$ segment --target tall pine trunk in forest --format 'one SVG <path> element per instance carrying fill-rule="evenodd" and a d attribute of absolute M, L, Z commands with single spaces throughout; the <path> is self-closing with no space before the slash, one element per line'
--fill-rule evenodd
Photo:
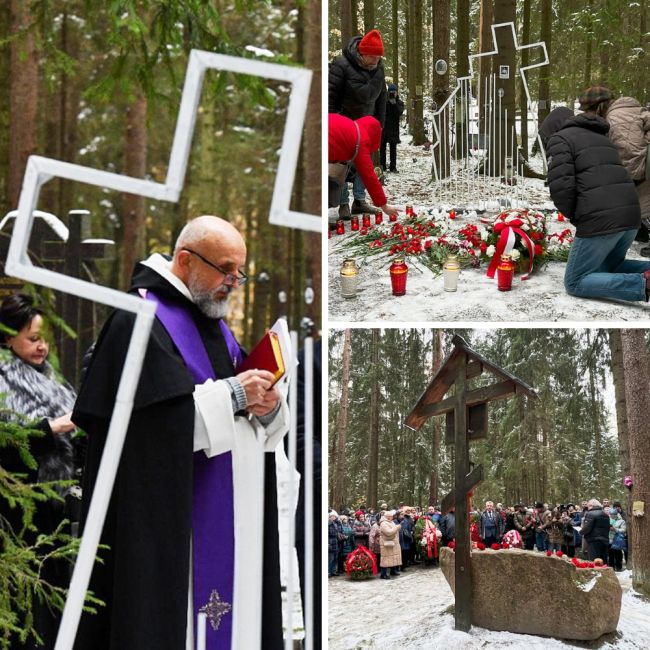
<path fill-rule="evenodd" d="M 379 453 L 379 400 L 380 396 L 379 377 L 379 360 L 380 330 L 375 327 L 372 331 L 371 348 L 371 367 L 370 371 L 371 383 L 368 440 L 368 463 L 367 498 L 366 505 L 370 508 L 377 508 L 377 500 Z"/>
<path fill-rule="evenodd" d="M 469 75 L 469 40 L 470 31 L 469 0 L 457 0 L 456 7 L 456 31 L 457 35 L 456 44 L 456 75 L 458 79 Z M 462 159 L 468 155 L 469 116 L 463 105 L 460 117 L 457 121 L 463 125 L 457 124 L 457 135 L 461 133 L 466 134 L 465 140 L 460 140 L 457 149 L 457 156 Z"/>
<path fill-rule="evenodd" d="M 364 32 L 366 33 L 375 28 L 375 5 L 374 0 L 364 0 L 364 8 L 363 12 L 364 20 Z"/>
<path fill-rule="evenodd" d="M 422 24 L 423 20 L 422 7 L 422 3 L 418 1 L 413 3 L 414 14 L 413 27 L 413 61 L 415 65 L 415 85 L 414 108 L 413 139 L 412 144 L 416 146 L 422 145 L 425 140 L 423 113 L 424 58 L 422 43 Z"/>
<path fill-rule="evenodd" d="M 351 352 L 351 331 L 349 327 L 344 330 L 343 355 L 341 381 L 341 389 L 340 408 L 336 425 L 337 439 L 335 474 L 333 484 L 332 507 L 339 509 L 344 505 L 345 497 L 346 459 L 345 451 L 347 435 L 349 400 L 350 364 Z"/>
<path fill-rule="evenodd" d="M 450 0 L 437 0 L 434 4 L 434 10 L 433 19 L 434 23 L 433 34 L 433 61 L 443 60 L 449 63 L 450 55 Z M 438 171 L 438 178 L 443 178 L 449 176 L 450 166 L 450 149 L 448 145 L 449 139 L 446 135 L 449 129 L 447 111 L 443 111 L 439 125 L 439 136 L 441 143 L 434 151 L 434 157 L 435 165 Z M 449 65 L 444 75 L 435 73 L 433 77 L 432 93 L 434 104 L 438 109 L 442 106 L 449 96 Z M 434 130 L 431 138 L 435 143 L 436 137 Z"/>
<path fill-rule="evenodd" d="M 588 0 L 588 5 L 586 13 L 586 22 L 585 29 L 586 35 L 585 58 L 585 63 L 583 81 L 584 90 L 591 85 L 592 66 L 593 46 L 593 21 L 592 19 L 594 12 L 593 4 L 595 0 Z M 576 96 L 578 96 L 583 89 L 577 89 Z"/>
<path fill-rule="evenodd" d="M 392 69 L 393 83 L 399 86 L 399 38 L 398 7 L 399 0 L 392 0 L 392 7 L 391 5 L 392 13 Z"/>
<path fill-rule="evenodd" d="M 440 446 L 440 440 L 441 418 L 431 418 L 432 428 L 431 467 L 429 498 L 428 505 L 433 506 L 437 505 L 438 501 L 440 466 L 439 458 Z M 442 330 L 434 328 L 433 333 L 432 358 L 432 378 L 436 375 L 442 363 L 443 356 L 442 351 Z"/>
<path fill-rule="evenodd" d="M 491 138 L 489 152 L 489 173 L 495 176 L 502 176 L 506 171 L 506 158 L 511 154 L 515 119 L 515 77 L 517 69 L 517 57 L 511 29 L 503 27 L 496 30 L 497 53 L 494 57 L 493 68 L 497 73 L 496 86 L 497 94 L 493 108 L 496 113 L 497 119 L 493 122 L 494 132 Z M 516 22 L 516 8 L 514 0 L 494 0 L 494 24 Z M 508 67 L 508 74 L 506 78 L 502 78 L 500 71 L 504 65 Z"/>
<path fill-rule="evenodd" d="M 303 139 L 303 151 L 302 164 L 304 171 L 304 179 L 302 197 L 302 208 L 306 213 L 316 215 L 321 214 L 321 173 L 322 169 L 321 152 L 321 122 L 322 72 L 320 38 L 315 35 L 320 35 L 322 27 L 322 0 L 313 0 L 304 6 L 305 34 L 311 35 L 304 39 L 304 65 L 313 71 L 313 75 L 305 121 L 305 131 Z M 294 237 L 303 240 L 304 262 L 305 272 L 315 290 L 317 299 L 321 294 L 321 240 L 320 233 L 304 233 L 294 230 Z M 315 321 L 320 321 L 319 301 L 315 301 L 307 309 L 313 312 L 308 316 Z M 296 264 L 302 263 L 298 258 Z M 296 328 L 299 321 L 296 317 Z"/>
<path fill-rule="evenodd" d="M 10 135 L 7 191 L 8 195 L 8 207 L 14 210 L 17 206 L 28 157 L 36 152 L 37 134 L 38 85 L 39 68 L 30 8 L 31 4 L 20 0 L 11 0 L 12 33 L 17 36 L 11 41 L 10 52 L 10 120 L 9 131 Z"/>
<path fill-rule="evenodd" d="M 615 402 L 617 429 L 619 448 L 619 456 L 622 474 L 625 475 L 630 475 L 630 464 L 629 441 L 625 388 L 625 378 L 622 351 L 621 331 L 616 329 L 608 330 L 611 360 L 611 369 L 613 380 L 615 395 Z"/>
<path fill-rule="evenodd" d="M 540 41 L 545 42 L 548 54 L 549 64 L 540 68 L 539 79 L 539 88 L 538 97 L 539 101 L 538 110 L 538 128 L 551 111 L 550 100 L 550 84 L 552 63 L 553 59 L 552 52 L 552 0 L 542 0 L 541 5 L 541 22 Z"/>
<path fill-rule="evenodd" d="M 484 134 L 487 132 L 487 114 L 488 116 L 487 104 L 489 100 L 489 78 L 492 72 L 492 57 L 482 57 L 478 60 L 479 70 L 479 86 L 477 94 L 479 98 L 479 110 L 480 132 Z M 493 50 L 493 43 L 491 28 L 493 17 L 492 0 L 480 0 L 479 33 L 479 52 L 482 53 Z M 486 97 L 486 84 L 488 89 Z"/>
<path fill-rule="evenodd" d="M 625 379 L 625 395 L 627 407 L 631 472 L 633 484 L 631 492 L 631 499 L 633 503 L 637 502 L 644 503 L 645 516 L 632 516 L 628 522 L 628 533 L 633 569 L 632 579 L 634 590 L 650 597 L 650 421 L 648 417 L 650 410 L 650 380 L 649 361 L 644 329 L 626 329 L 621 331 L 622 350 Z"/>
<path fill-rule="evenodd" d="M 341 39 L 341 47 L 343 51 L 351 39 L 354 33 L 352 18 L 352 9 L 350 0 L 340 0 L 340 17 Z"/>
<path fill-rule="evenodd" d="M 519 81 L 519 109 L 521 120 L 520 134 L 521 140 L 520 146 L 523 157 L 527 160 L 529 156 L 528 147 L 528 121 L 529 111 L 528 100 L 524 88 L 523 79 L 520 74 Z M 521 38 L 521 43 L 526 44 L 530 43 L 530 12 L 531 14 L 530 0 L 523 0 L 523 8 Z M 521 68 L 527 66 L 529 62 L 529 50 L 525 49 L 521 51 Z"/>
<path fill-rule="evenodd" d="M 122 245 L 120 263 L 120 288 L 127 289 L 130 283 L 131 276 L 135 265 L 145 254 L 146 250 L 145 211 L 145 197 L 126 193 L 122 218 Z M 138 94 L 127 108 L 125 142 L 125 156 L 124 175 L 136 178 L 144 178 L 146 172 L 147 150 L 147 98 L 142 94 Z"/>

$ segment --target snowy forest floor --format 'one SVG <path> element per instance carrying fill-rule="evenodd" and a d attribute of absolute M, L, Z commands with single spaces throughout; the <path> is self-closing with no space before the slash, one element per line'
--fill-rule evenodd
<path fill-rule="evenodd" d="M 390 262 L 385 255 L 368 257 L 361 264 L 358 293 L 354 299 L 345 299 L 340 295 L 339 272 L 344 259 L 349 256 L 349 251 L 341 246 L 343 240 L 356 235 L 348 234 L 344 236 L 333 235 L 328 244 L 329 316 L 333 321 L 410 321 L 473 322 L 477 321 L 506 322 L 535 321 L 623 321 L 646 320 L 650 318 L 650 304 L 643 302 L 630 303 L 616 300 L 596 300 L 572 297 L 565 292 L 563 281 L 565 262 L 551 262 L 523 282 L 515 275 L 512 292 L 498 292 L 495 280 L 487 279 L 485 264 L 477 269 L 462 269 L 458 283 L 458 292 L 444 293 L 442 276 L 435 277 L 426 267 L 408 261 L 410 267 L 406 295 L 399 297 L 392 296 L 388 269 Z M 429 182 L 432 158 L 430 153 L 409 144 L 410 137 L 402 134 L 402 143 L 397 146 L 397 174 L 386 173 L 385 190 L 389 204 L 401 206 L 411 202 L 416 210 L 435 208 L 464 208 L 462 201 L 449 202 L 443 198 L 436 200 L 433 186 Z M 525 179 L 525 193 L 522 186 L 517 190 L 508 189 L 511 199 L 526 200 L 530 207 L 546 210 L 554 210 L 548 190 L 539 179 Z M 571 227 L 567 222 L 547 223 L 549 234 Z M 634 242 L 628 254 L 629 258 L 642 259 L 638 253 L 642 244 Z M 481 198 L 475 187 L 464 193 L 470 201 L 480 202 Z M 460 213 L 453 226 L 461 228 L 471 222 Z M 497 214 L 496 206 L 488 214 Z"/>
<path fill-rule="evenodd" d="M 389 581 L 382 581 L 378 577 L 362 581 L 353 581 L 345 577 L 330 578 L 328 582 L 328 633 L 330 650 L 349 650 L 362 648 L 385 649 L 399 648 L 412 650 L 422 648 L 443 648 L 447 650 L 470 650 L 487 648 L 532 649 L 542 650 L 567 647 L 606 650 L 614 648 L 618 650 L 646 649 L 650 647 L 650 603 L 632 590 L 630 570 L 617 574 L 623 590 L 621 613 L 616 633 L 608 634 L 593 642 L 569 641 L 537 636 L 500 632 L 474 627 L 467 633 L 454 630 L 453 593 L 439 568 L 417 566 Z M 544 614 L 531 611 L 535 616 Z"/>

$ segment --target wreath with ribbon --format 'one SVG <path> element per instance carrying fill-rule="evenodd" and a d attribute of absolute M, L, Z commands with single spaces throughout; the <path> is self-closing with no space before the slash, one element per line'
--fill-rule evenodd
<path fill-rule="evenodd" d="M 360 545 L 353 551 L 347 555 L 344 565 L 344 569 L 347 575 L 353 579 L 364 579 L 369 577 L 378 573 L 376 555 L 364 546 Z"/>

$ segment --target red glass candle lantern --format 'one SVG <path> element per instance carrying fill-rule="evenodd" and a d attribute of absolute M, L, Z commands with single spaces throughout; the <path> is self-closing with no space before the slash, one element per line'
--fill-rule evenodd
<path fill-rule="evenodd" d="M 396 258 L 390 267 L 392 290 L 393 295 L 398 296 L 406 295 L 406 284 L 408 269 L 407 265 L 402 258 Z"/>
<path fill-rule="evenodd" d="M 497 267 L 497 282 L 499 291 L 507 291 L 511 290 L 514 273 L 514 264 L 510 255 L 502 255 L 499 263 Z"/>
<path fill-rule="evenodd" d="M 410 204 L 406 204 L 405 208 L 405 212 L 406 216 L 412 216 L 414 215 L 413 206 Z"/>
<path fill-rule="evenodd" d="M 370 227 L 371 225 L 370 214 L 363 214 L 362 219 L 362 223 L 363 227 Z"/>
<path fill-rule="evenodd" d="M 389 215 L 389 221 L 391 222 L 393 222 L 397 221 L 397 213 L 393 213 Z"/>
<path fill-rule="evenodd" d="M 340 235 L 345 234 L 345 224 L 343 220 L 338 220 L 336 223 L 336 229 L 337 235 Z"/>
<path fill-rule="evenodd" d="M 351 230 L 354 231 L 358 231 L 359 229 L 359 220 L 358 215 L 353 215 L 351 218 Z"/>
<path fill-rule="evenodd" d="M 377 213 L 375 216 L 375 221 L 376 225 L 378 225 L 382 224 L 383 220 L 383 216 L 382 213 Z"/>
<path fill-rule="evenodd" d="M 453 220 L 456 218 L 456 213 L 453 209 L 449 211 L 449 218 Z"/>

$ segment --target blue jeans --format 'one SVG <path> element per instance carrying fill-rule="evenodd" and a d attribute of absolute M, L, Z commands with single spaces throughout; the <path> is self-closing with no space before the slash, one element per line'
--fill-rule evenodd
<path fill-rule="evenodd" d="M 547 550 L 547 541 L 548 539 L 546 533 L 541 533 L 535 532 L 535 545 L 538 551 L 543 551 Z"/>
<path fill-rule="evenodd" d="M 337 573 L 337 562 L 338 554 L 337 552 L 329 551 L 328 562 L 328 575 L 331 576 Z"/>
<path fill-rule="evenodd" d="M 646 286 L 643 272 L 650 269 L 650 261 L 626 260 L 625 256 L 638 230 L 633 229 L 606 235 L 591 237 L 576 237 L 571 247 L 564 277 L 565 290 L 571 295 L 582 297 L 619 299 L 629 301 L 640 301 L 646 299 Z"/>
<path fill-rule="evenodd" d="M 353 189 L 353 198 L 358 201 L 364 201 L 366 196 L 365 191 L 365 187 L 358 173 L 357 172 L 352 183 Z M 344 183 L 341 194 L 340 204 L 349 204 L 349 194 L 348 183 Z"/>

